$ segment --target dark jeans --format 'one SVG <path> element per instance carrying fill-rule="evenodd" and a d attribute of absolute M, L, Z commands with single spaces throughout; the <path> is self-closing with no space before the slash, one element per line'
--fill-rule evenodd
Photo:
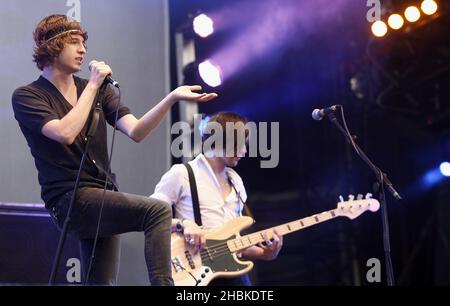
<path fill-rule="evenodd" d="M 95 257 L 88 284 L 103 285 L 116 285 L 120 255 L 120 239 L 118 234 L 135 231 L 143 231 L 145 235 L 145 257 L 150 281 L 152 285 L 173 285 L 170 262 L 170 230 L 172 214 L 170 205 L 162 201 L 148 197 L 110 191 L 106 191 L 98 240 L 95 252 Z M 86 275 L 92 251 L 103 194 L 103 189 L 85 187 L 80 189 L 77 194 L 69 228 L 69 233 L 80 240 L 81 259 L 84 275 Z M 57 203 L 51 210 L 51 215 L 58 226 L 61 230 L 71 202 L 72 191 L 62 196 Z"/>

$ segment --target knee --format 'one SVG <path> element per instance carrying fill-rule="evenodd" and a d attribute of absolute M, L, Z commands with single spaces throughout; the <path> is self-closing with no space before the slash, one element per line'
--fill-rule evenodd
<path fill-rule="evenodd" d="M 151 207 L 153 207 L 155 214 L 162 218 L 166 219 L 167 218 L 172 219 L 172 208 L 170 204 L 164 201 L 156 199 L 151 199 L 152 203 Z"/>
<path fill-rule="evenodd" d="M 162 201 L 158 201 L 160 202 L 159 206 L 160 205 L 161 214 L 164 216 L 169 218 L 172 219 L 172 208 L 170 204 L 166 202 Z"/>

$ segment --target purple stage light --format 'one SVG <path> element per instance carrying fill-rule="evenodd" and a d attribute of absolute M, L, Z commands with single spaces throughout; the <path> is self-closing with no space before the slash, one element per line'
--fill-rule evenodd
<path fill-rule="evenodd" d="M 199 65 L 199 73 L 201 77 L 205 83 L 212 87 L 216 87 L 222 84 L 222 78 L 221 71 L 220 67 L 217 66 L 212 63 L 208 59 L 200 64 Z"/>
<path fill-rule="evenodd" d="M 201 14 L 194 18 L 193 23 L 194 32 L 200 36 L 200 37 L 205 38 L 211 35 L 214 31 L 214 23 L 212 19 L 206 15 L 205 14 Z"/>

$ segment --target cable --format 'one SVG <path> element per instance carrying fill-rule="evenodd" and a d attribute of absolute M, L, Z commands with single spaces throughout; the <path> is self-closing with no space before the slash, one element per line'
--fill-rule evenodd
<path fill-rule="evenodd" d="M 111 163 L 114 145 L 115 140 L 115 136 L 117 128 L 118 113 L 119 111 L 121 100 L 121 90 L 118 86 L 119 98 L 115 114 L 114 129 L 112 136 L 112 142 L 109 157 L 107 170 L 105 182 L 103 192 L 99 215 L 94 242 L 91 254 L 89 265 L 85 279 L 84 286 L 87 285 L 95 256 L 95 252 L 96 246 L 98 239 L 100 228 L 105 197 L 108 181 L 111 177 Z M 117 188 L 115 181 L 111 180 L 114 186 Z M 102 168 L 101 171 L 105 172 Z"/>
<path fill-rule="evenodd" d="M 71 218 L 71 214 L 74 206 L 75 200 L 76 195 L 78 190 L 82 172 L 85 161 L 88 154 L 88 151 L 91 140 L 97 128 L 99 119 L 99 113 L 101 109 L 97 107 L 99 101 L 103 100 L 103 95 L 107 85 L 105 82 L 100 88 L 98 95 L 96 98 L 96 106 L 93 111 L 90 125 L 85 136 L 86 144 L 84 148 L 83 153 L 74 186 L 68 210 L 61 233 L 57 249 L 55 256 L 49 281 L 49 285 L 54 285 L 58 268 L 59 263 L 68 231 Z"/>
<path fill-rule="evenodd" d="M 199 286 L 198 285 L 200 282 L 190 271 L 185 268 L 179 263 L 172 263 L 176 266 L 180 268 L 184 271 L 188 273 L 194 280 L 196 284 L 195 286 Z"/>

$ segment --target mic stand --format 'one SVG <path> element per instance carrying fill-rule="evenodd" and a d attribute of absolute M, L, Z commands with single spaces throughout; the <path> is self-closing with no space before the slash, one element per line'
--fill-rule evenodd
<path fill-rule="evenodd" d="M 348 143 L 352 145 L 358 155 L 372 170 L 375 174 L 379 183 L 379 198 L 381 205 L 383 236 L 383 242 L 385 258 L 387 281 L 388 286 L 395 286 L 395 281 L 390 253 L 391 253 L 389 233 L 389 229 L 387 207 L 384 189 L 385 185 L 397 201 L 403 199 L 395 189 L 385 173 L 375 165 L 371 161 L 354 140 L 350 134 L 346 131 L 338 121 L 333 112 L 329 112 L 327 115 L 329 119 L 344 135 Z"/>
<path fill-rule="evenodd" d="M 90 143 L 92 137 L 95 133 L 98 125 L 99 120 L 100 104 L 99 104 L 102 99 L 108 83 L 105 81 L 100 88 L 96 101 L 96 106 L 94 110 L 90 126 L 85 139 L 86 143 L 80 164 L 72 194 L 70 203 L 69 207 L 64 223 L 61 233 L 55 257 L 53 264 L 50 278 L 49 285 L 54 285 L 62 251 L 64 246 L 67 235 L 68 229 L 71 219 L 71 215 L 74 205 L 76 194 L 79 186 L 81 175 L 82 169 L 83 169 L 87 154 Z"/>

